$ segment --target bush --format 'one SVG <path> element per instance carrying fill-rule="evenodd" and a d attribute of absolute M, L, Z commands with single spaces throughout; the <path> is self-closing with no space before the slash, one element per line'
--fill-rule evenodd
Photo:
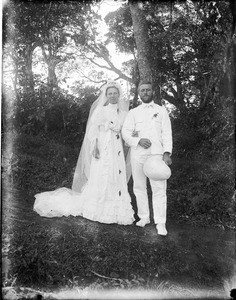
<path fill-rule="evenodd" d="M 96 89 L 89 87 L 84 87 L 81 91 L 79 99 L 74 96 L 67 94 L 65 91 L 58 89 L 51 90 L 46 87 L 41 86 L 38 90 L 18 95 L 18 99 L 16 102 L 16 107 L 14 116 L 11 121 L 16 129 L 22 133 L 37 135 L 40 134 L 54 132 L 59 132 L 63 131 L 67 133 L 67 135 L 75 135 L 78 133 L 84 132 L 89 112 L 91 105 L 96 98 Z"/>
<path fill-rule="evenodd" d="M 191 220 L 193 222 L 199 221 L 205 224 L 216 224 L 233 225 L 235 215 L 233 214 L 234 204 L 232 200 L 232 196 L 234 192 L 234 179 L 233 172 L 234 166 L 228 162 L 201 162 L 184 160 L 180 161 L 177 160 L 172 167 L 172 176 L 169 181 L 168 188 L 168 210 L 170 218 L 173 219 Z"/>
<path fill-rule="evenodd" d="M 173 155 L 172 176 L 169 182 L 169 214 L 171 218 L 181 218 L 210 224 L 215 223 L 233 226 L 235 219 L 235 203 L 233 198 L 234 192 L 234 147 L 233 102 L 231 98 L 224 99 L 220 97 L 215 100 L 211 100 L 204 108 L 197 108 L 186 111 L 185 115 L 179 116 L 173 120 L 173 126 L 174 148 Z"/>
<path fill-rule="evenodd" d="M 14 148 L 14 160 L 17 161 L 17 166 L 13 171 L 13 182 L 14 186 L 26 191 L 30 195 L 48 190 L 53 190 L 59 187 L 65 186 L 66 187 L 71 187 L 73 177 L 73 173 L 79 154 L 79 150 L 62 144 L 44 137 L 42 136 L 36 136 L 21 134 L 17 137 Z"/>

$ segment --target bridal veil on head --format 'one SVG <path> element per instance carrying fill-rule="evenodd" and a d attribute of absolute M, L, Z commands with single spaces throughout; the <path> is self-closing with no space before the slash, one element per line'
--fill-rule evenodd
<path fill-rule="evenodd" d="M 110 81 L 101 88 L 101 93 L 95 102 L 91 106 L 89 115 L 86 128 L 84 139 L 81 148 L 77 163 L 75 170 L 72 187 L 72 190 L 76 192 L 81 192 L 82 187 L 84 186 L 87 181 L 89 177 L 91 161 L 90 142 L 88 138 L 88 134 L 91 124 L 91 118 L 94 117 L 99 110 L 103 106 L 107 106 L 108 102 L 106 95 L 107 89 L 113 87 L 117 88 L 119 92 L 119 96 L 118 107 L 120 111 L 127 111 L 128 113 L 129 107 L 129 101 L 125 100 L 122 94 L 121 86 L 118 82 L 114 81 Z M 129 175 L 132 171 L 128 171 Z"/>

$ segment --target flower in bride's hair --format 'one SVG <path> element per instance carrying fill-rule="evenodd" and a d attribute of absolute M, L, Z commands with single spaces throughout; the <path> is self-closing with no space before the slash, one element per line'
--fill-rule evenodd
<path fill-rule="evenodd" d="M 118 82 L 114 81 L 110 81 L 112 82 L 108 82 L 106 87 L 108 88 L 109 87 L 115 87 L 119 89 L 120 90 L 121 90 L 121 86 Z"/>
<path fill-rule="evenodd" d="M 108 86 L 115 85 L 119 85 L 119 83 L 115 81 L 108 81 L 106 85 Z"/>

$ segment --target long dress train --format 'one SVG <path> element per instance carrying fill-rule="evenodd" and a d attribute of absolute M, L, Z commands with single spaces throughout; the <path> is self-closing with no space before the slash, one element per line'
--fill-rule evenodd
<path fill-rule="evenodd" d="M 127 188 L 126 167 L 120 129 L 125 117 L 125 113 L 119 112 L 116 104 L 111 104 L 102 107 L 94 117 L 94 123 L 88 135 L 91 142 L 91 151 L 93 150 L 96 139 L 100 153 L 100 158 L 97 159 L 92 156 L 90 171 L 90 175 L 87 182 L 84 186 L 81 193 L 79 193 L 67 188 L 60 188 L 54 191 L 40 193 L 35 196 L 34 210 L 42 216 L 48 217 L 73 216 L 82 216 L 88 219 L 104 223 L 116 223 L 124 225 L 132 224 L 134 220 L 134 214 L 131 203 L 131 199 Z"/>

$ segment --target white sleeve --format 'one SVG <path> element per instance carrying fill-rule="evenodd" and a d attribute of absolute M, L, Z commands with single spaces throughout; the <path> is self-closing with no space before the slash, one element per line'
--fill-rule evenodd
<path fill-rule="evenodd" d="M 163 111 L 162 126 L 162 137 L 163 147 L 163 151 L 166 152 L 172 153 L 173 142 L 172 141 L 172 133 L 171 122 L 167 111 L 166 108 L 163 107 Z"/>
<path fill-rule="evenodd" d="M 139 142 L 140 138 L 138 137 L 133 137 L 132 135 L 135 129 L 135 121 L 132 109 L 131 111 L 129 111 L 125 119 L 122 129 L 122 136 L 125 142 L 131 147 L 135 147 L 136 148 Z"/>

